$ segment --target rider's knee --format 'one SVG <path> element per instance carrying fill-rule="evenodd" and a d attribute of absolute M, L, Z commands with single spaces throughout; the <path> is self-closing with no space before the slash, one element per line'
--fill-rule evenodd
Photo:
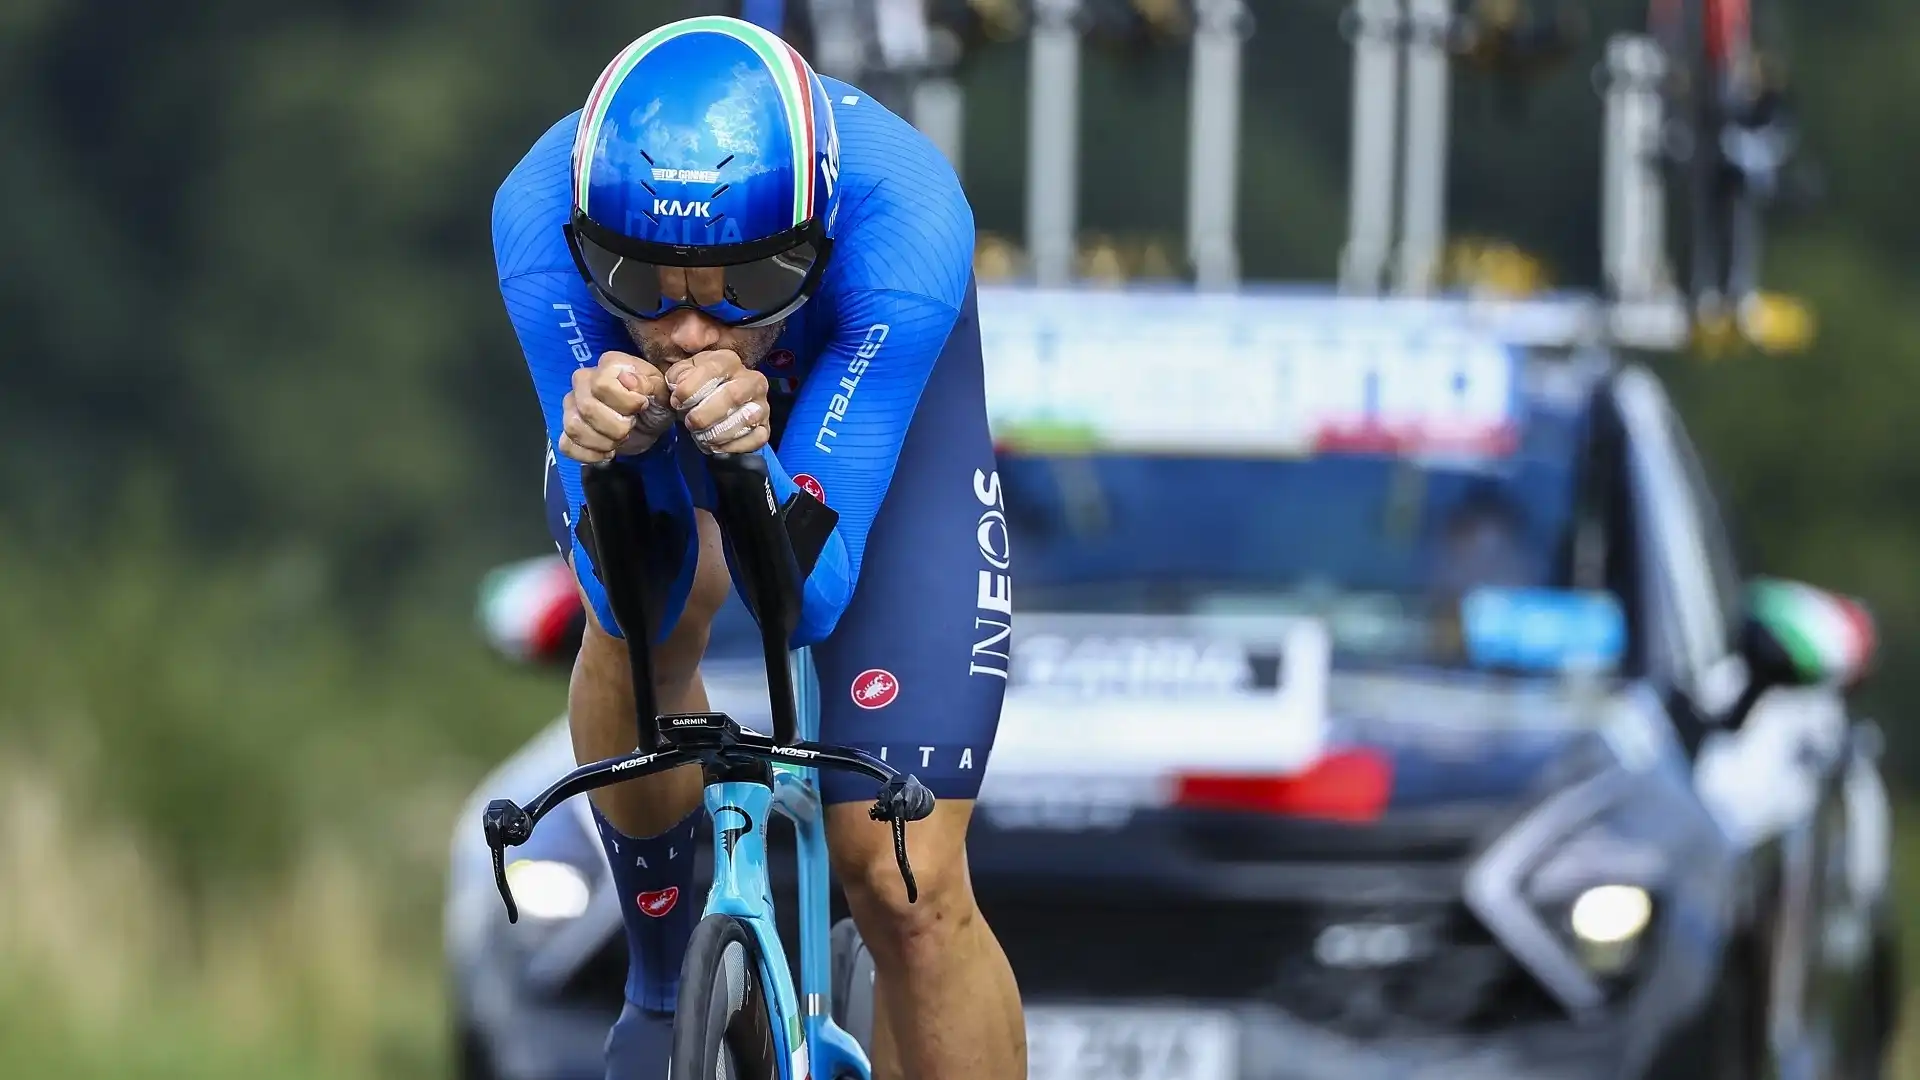
<path fill-rule="evenodd" d="M 908 853 L 918 889 L 916 902 L 909 904 L 896 858 L 889 824 L 869 820 L 865 805 L 849 804 L 830 815 L 829 841 L 834 869 L 864 939 L 878 958 L 896 958 L 911 965 L 915 956 L 938 950 L 979 917 L 965 865 L 965 815 L 944 813 L 945 805 L 932 818 L 909 826 Z"/>
<path fill-rule="evenodd" d="M 727 595 L 728 581 L 723 567 L 717 598 L 711 582 L 704 580 L 704 563 L 701 572 L 697 574 L 684 609 L 664 639 L 650 649 L 656 691 L 669 693 L 683 687 L 698 676 L 700 663 L 710 636 L 711 623 Z M 584 663 L 590 679 L 629 679 L 627 644 L 602 627 L 590 606 L 580 649 L 580 663 Z"/>

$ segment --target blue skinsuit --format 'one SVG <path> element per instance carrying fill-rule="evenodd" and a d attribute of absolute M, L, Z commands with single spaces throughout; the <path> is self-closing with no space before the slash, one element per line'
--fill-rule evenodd
<path fill-rule="evenodd" d="M 769 377 L 774 439 L 764 454 L 782 503 L 802 484 L 838 512 L 837 528 L 808 580 L 794 645 L 811 645 L 820 684 L 820 739 L 865 750 L 917 775 L 941 799 L 973 799 L 979 790 L 1006 689 L 1011 610 L 1011 551 L 986 415 L 980 338 L 972 276 L 973 223 L 970 207 L 948 163 L 923 136 L 852 86 L 824 78 L 839 136 L 841 201 L 830 262 L 818 293 L 788 320 L 760 368 Z M 561 231 L 572 209 L 571 157 L 578 112 L 550 128 L 510 173 L 495 198 L 493 230 L 499 286 L 542 407 L 548 438 L 547 504 L 550 532 L 572 564 L 601 626 L 617 633 L 602 584 L 578 535 L 583 498 L 578 464 L 555 455 L 572 374 L 609 350 L 636 351 L 625 327 L 595 302 L 577 272 Z M 630 956 L 626 1006 L 606 1045 L 609 1078 L 648 1080 L 662 1073 L 680 962 L 699 905 L 691 890 L 695 821 L 643 840 L 622 836 L 595 811 L 623 909 Z M 689 439 L 677 428 L 654 448 L 625 462 L 642 471 L 651 508 L 674 512 L 684 540 L 661 631 L 663 637 L 682 612 L 697 561 L 693 508 L 713 505 L 710 484 Z M 821 794 L 828 803 L 870 800 L 874 783 L 842 772 L 822 772 Z"/>
<path fill-rule="evenodd" d="M 1010 559 L 987 425 L 972 274 L 972 212 L 951 166 L 920 133 L 855 87 L 823 76 L 840 140 L 842 199 L 830 263 L 817 295 L 790 317 L 760 369 L 770 378 L 776 440 L 765 452 L 782 502 L 801 479 L 838 513 L 837 529 L 807 581 L 795 645 L 813 645 L 822 688 L 821 738 L 869 750 L 917 773 L 941 797 L 973 798 L 995 728 L 1006 678 L 1006 628 L 1011 617 Z M 561 233 L 572 207 L 571 154 L 579 113 L 550 127 L 507 177 L 494 200 L 493 233 L 500 289 L 540 400 L 549 438 L 548 512 L 555 541 L 570 558 L 601 625 L 616 633 L 603 588 L 577 535 L 583 499 L 578 464 L 552 455 L 561 435 L 562 403 L 576 368 L 596 366 L 602 352 L 636 350 L 624 326 L 592 300 Z M 712 502 L 689 439 L 679 429 L 630 463 L 644 472 L 649 500 L 683 519 L 686 550 L 663 618 L 662 637 L 682 611 L 695 566 L 692 509 Z M 821 778 L 829 801 L 871 797 L 870 784 L 832 773 Z"/>
<path fill-rule="evenodd" d="M 971 210 L 946 161 L 915 130 L 849 85 L 825 78 L 841 142 L 843 201 L 833 255 L 820 291 L 788 321 L 771 356 L 789 360 L 784 366 L 762 365 L 769 378 L 799 385 L 777 454 L 767 453 L 779 499 L 793 493 L 793 474 L 812 475 L 838 515 L 838 526 L 807 585 L 795 646 L 815 644 L 831 632 L 851 599 L 873 522 L 887 493 L 908 425 L 968 293 L 974 236 Z M 635 351 L 624 326 L 595 303 L 576 270 L 560 230 L 572 209 L 571 154 L 579 113 L 554 124 L 510 174 L 494 201 L 493 231 L 500 290 L 526 356 L 553 445 L 560 439 L 562 402 L 576 367 L 596 365 L 604 350 Z M 617 634 L 604 592 L 576 535 L 570 553 L 602 626 Z M 583 503 L 578 469 L 560 469 L 569 533 Z M 667 461 L 685 434 L 640 457 L 649 480 L 671 474 Z M 693 576 L 691 559 L 684 564 L 662 625 L 663 636 L 677 617 Z"/>

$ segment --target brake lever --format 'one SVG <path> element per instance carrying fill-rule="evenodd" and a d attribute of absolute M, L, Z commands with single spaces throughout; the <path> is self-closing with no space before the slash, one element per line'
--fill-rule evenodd
<path fill-rule="evenodd" d="M 510 923 L 517 923 L 517 907 L 504 871 L 504 851 L 506 847 L 522 844 L 530 838 L 533 824 L 530 816 L 512 800 L 496 799 L 488 803 L 483 815 L 483 831 L 490 850 L 496 884 L 505 905 Z"/>
<path fill-rule="evenodd" d="M 869 814 L 873 820 L 890 822 L 892 828 L 896 858 L 905 886 L 908 903 L 917 903 L 917 884 L 912 873 L 905 842 L 906 822 L 928 818 L 935 806 L 935 797 L 915 776 L 895 776 L 885 782 Z"/>
<path fill-rule="evenodd" d="M 897 863 L 903 880 L 907 899 L 910 905 L 917 903 L 917 884 L 912 872 L 907 853 L 905 842 L 905 820 L 894 818 L 891 823 Z"/>

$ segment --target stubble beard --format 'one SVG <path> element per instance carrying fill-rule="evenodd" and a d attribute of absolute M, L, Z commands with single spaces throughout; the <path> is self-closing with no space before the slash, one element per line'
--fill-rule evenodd
<path fill-rule="evenodd" d="M 783 321 L 769 326 L 732 330 L 728 338 L 715 345 L 714 349 L 730 349 L 740 356 L 744 368 L 755 368 L 769 353 L 784 327 Z M 624 321 L 630 338 L 644 359 L 664 373 L 675 364 L 694 355 L 676 346 L 664 335 L 647 334 L 645 323 L 630 319 Z"/>

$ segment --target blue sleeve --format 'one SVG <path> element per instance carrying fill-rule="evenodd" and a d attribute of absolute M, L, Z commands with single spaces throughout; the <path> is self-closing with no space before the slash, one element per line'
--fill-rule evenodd
<path fill-rule="evenodd" d="M 870 530 L 887 494 L 904 439 L 929 376 L 959 315 L 958 306 L 910 292 L 867 290 L 842 299 L 836 336 L 819 355 L 795 402 L 777 455 L 767 454 L 778 498 L 784 502 L 797 488 L 791 476 L 805 472 L 818 482 L 838 516 L 836 528 L 805 586 L 803 608 L 794 645 L 811 645 L 829 636 L 852 598 Z"/>
<path fill-rule="evenodd" d="M 492 229 L 500 293 L 523 353 L 542 412 L 550 449 L 556 449 L 562 433 L 563 404 L 575 370 L 595 364 L 607 349 L 634 350 L 622 326 L 593 300 L 574 268 L 560 231 L 568 202 L 570 117 L 547 133 L 500 187 L 493 206 Z M 675 625 L 691 587 L 699 547 L 690 492 L 673 455 L 671 438 L 663 438 L 653 449 L 625 462 L 641 472 L 653 510 L 670 512 L 681 523 L 686 543 L 662 616 L 661 638 Z M 604 629 L 620 634 L 576 527 L 584 501 L 579 464 L 561 457 L 557 470 L 566 498 L 561 524 L 566 538 L 556 535 Z"/>
<path fill-rule="evenodd" d="M 831 634 L 855 593 L 870 531 L 890 488 L 903 443 L 925 386 L 963 309 L 972 270 L 975 236 L 972 209 L 950 164 L 921 133 L 852 86 L 827 79 L 842 148 L 843 200 L 840 231 L 820 304 L 831 326 L 798 392 L 773 464 L 778 496 L 784 499 L 795 489 L 791 476 L 805 473 L 818 482 L 838 519 L 835 531 L 806 585 L 796 644 L 814 644 Z"/>

